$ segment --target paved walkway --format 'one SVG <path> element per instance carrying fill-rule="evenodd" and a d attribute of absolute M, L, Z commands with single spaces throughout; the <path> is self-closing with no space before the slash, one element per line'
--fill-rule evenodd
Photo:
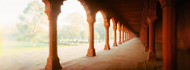
<path fill-rule="evenodd" d="M 48 55 L 48 47 L 45 49 L 32 51 L 28 51 L 20 53 L 10 54 L 1 55 L 0 58 L 0 70 L 39 70 L 44 68 L 46 64 Z M 86 53 L 88 48 L 88 44 L 80 46 L 66 47 L 58 47 L 58 53 L 60 61 L 60 63 L 63 63 L 71 60 L 76 59 L 80 57 L 86 56 Z M 104 49 L 104 42 L 100 42 L 102 43 L 95 43 L 95 46 L 96 52 L 101 51 Z M 111 39 L 110 43 L 110 47 L 113 43 L 113 42 Z"/>
<path fill-rule="evenodd" d="M 147 55 L 147 52 L 144 52 L 144 49 L 142 45 L 140 40 L 137 38 L 135 38 L 131 40 L 118 46 L 119 47 L 111 47 L 111 50 L 104 50 L 97 53 L 97 56 L 93 57 L 89 57 L 85 56 L 68 62 L 64 63 L 61 64 L 63 68 L 62 70 L 138 70 L 141 68 L 138 68 L 139 63 L 144 63 L 146 59 Z"/>
<path fill-rule="evenodd" d="M 88 45 L 78 46 L 72 47 L 68 47 L 58 48 L 58 53 L 60 60 L 60 62 L 63 68 L 62 70 L 113 70 L 122 69 L 129 70 L 127 69 L 134 70 L 145 69 L 147 68 L 142 68 L 143 64 L 144 63 L 147 56 L 147 52 L 144 52 L 144 47 L 143 47 L 139 38 L 135 38 L 131 40 L 116 47 L 112 47 L 113 41 L 110 41 L 111 50 L 103 50 L 104 48 L 104 42 L 100 43 L 95 43 L 95 47 L 96 51 L 97 52 L 95 57 L 87 57 L 86 54 L 88 47 Z M 4 55 L 0 56 L 0 70 L 37 70 L 44 69 L 47 60 L 48 54 L 48 47 L 47 49 L 35 51 L 25 52 L 17 54 L 8 55 Z M 141 68 L 137 68 L 139 67 L 139 63 L 141 63 L 140 66 Z M 145 62 L 145 67 L 146 67 L 146 63 Z"/>

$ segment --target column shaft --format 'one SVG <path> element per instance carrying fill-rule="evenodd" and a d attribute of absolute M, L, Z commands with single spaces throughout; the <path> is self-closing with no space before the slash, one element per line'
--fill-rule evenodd
<path fill-rule="evenodd" d="M 124 30 L 122 30 L 122 43 L 124 43 Z"/>
<path fill-rule="evenodd" d="M 95 50 L 94 47 L 94 22 L 88 22 L 89 24 L 89 47 L 87 52 L 87 56 L 96 56 Z"/>
<path fill-rule="evenodd" d="M 63 0 L 49 1 L 51 0 L 43 0 L 43 1 L 45 4 L 46 9 L 45 7 L 45 13 L 47 14 L 49 21 L 49 54 L 45 68 L 47 70 L 58 70 L 63 68 L 61 67 L 57 53 L 57 18 L 60 12 L 61 12 L 60 10 L 62 3 L 63 5 Z"/>
<path fill-rule="evenodd" d="M 125 43 L 127 40 L 127 32 L 125 30 Z"/>
<path fill-rule="evenodd" d="M 110 50 L 109 41 L 109 26 L 105 26 L 105 45 L 104 50 Z"/>
<path fill-rule="evenodd" d="M 166 6 L 164 7 L 163 8 L 163 70 L 175 70 L 177 65 L 176 64 L 176 57 L 177 59 L 176 54 L 176 45 L 175 43 L 176 41 L 175 34 L 176 36 L 175 32 L 176 28 L 175 30 L 175 7 L 171 6 Z"/>
<path fill-rule="evenodd" d="M 118 44 L 121 44 L 121 25 L 118 21 L 118 27 L 119 35 L 119 39 Z"/>
<path fill-rule="evenodd" d="M 152 22 L 154 20 L 151 20 L 151 22 L 149 24 L 149 47 L 148 56 L 148 60 L 156 60 L 155 47 L 155 32 L 154 23 Z"/>
<path fill-rule="evenodd" d="M 116 39 L 117 41 L 116 37 L 117 38 L 116 34 L 117 32 L 116 31 L 118 30 L 114 29 L 114 41 L 113 46 L 115 46 L 116 48 L 117 44 L 117 43 Z"/>

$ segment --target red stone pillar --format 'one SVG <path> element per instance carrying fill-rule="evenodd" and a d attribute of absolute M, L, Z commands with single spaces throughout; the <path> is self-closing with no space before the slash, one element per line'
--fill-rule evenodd
<path fill-rule="evenodd" d="M 127 42 L 127 31 L 125 29 L 125 42 Z"/>
<path fill-rule="evenodd" d="M 130 32 L 128 32 L 128 40 L 130 40 Z"/>
<path fill-rule="evenodd" d="M 118 27 L 119 35 L 119 39 L 118 44 L 122 44 L 121 41 L 121 25 L 118 21 Z"/>
<path fill-rule="evenodd" d="M 145 24 L 144 27 L 144 37 L 143 35 L 144 39 L 145 43 L 144 41 L 145 50 L 147 53 L 149 48 L 148 41 L 149 37 L 148 39 L 149 35 L 148 37 L 149 32 L 148 34 L 148 28 Z"/>
<path fill-rule="evenodd" d="M 94 27 L 95 19 L 92 19 L 87 21 L 89 25 L 89 47 L 87 52 L 87 56 L 96 56 L 96 55 L 94 47 Z"/>
<path fill-rule="evenodd" d="M 175 0 L 160 0 L 162 5 L 163 11 L 163 70 L 176 70 L 177 66 L 176 61 L 177 63 L 177 58 L 176 54 L 177 56 L 176 49 L 176 37 L 175 37 L 176 35 L 175 30 L 176 32 L 175 21 L 176 21 L 175 17 L 176 19 L 175 14 L 176 16 L 175 9 Z"/>
<path fill-rule="evenodd" d="M 124 37 L 123 35 L 124 39 L 123 37 L 125 43 L 126 38 L 125 37 L 126 32 L 124 30 Z"/>
<path fill-rule="evenodd" d="M 153 16 L 147 18 L 149 25 L 149 45 L 148 58 L 149 62 L 151 60 L 156 60 L 155 46 L 155 30 L 154 26 L 155 28 L 154 23 L 157 18 L 156 16 L 151 17 Z"/>
<path fill-rule="evenodd" d="M 117 45 L 117 40 L 116 42 L 117 38 L 116 40 L 117 36 L 116 37 L 117 29 L 117 25 L 114 21 L 113 23 L 113 27 L 114 33 L 114 41 L 113 46 L 116 47 Z"/>
<path fill-rule="evenodd" d="M 129 34 L 127 28 L 126 30 L 126 41 L 130 40 L 129 39 Z"/>
<path fill-rule="evenodd" d="M 122 43 L 124 43 L 124 25 L 122 25 Z"/>
<path fill-rule="evenodd" d="M 60 10 L 62 3 L 63 5 L 63 0 L 50 0 L 52 1 L 48 0 L 43 0 L 43 1 L 45 4 L 45 13 L 47 14 L 49 22 L 49 55 L 47 61 L 47 63 L 45 67 L 46 70 L 55 70 L 62 69 L 62 67 L 61 67 L 57 53 L 57 18 L 60 12 L 61 12 Z"/>
<path fill-rule="evenodd" d="M 105 33 L 105 45 L 104 50 L 110 50 L 109 41 L 109 28 L 110 24 L 109 21 L 104 21 Z"/>

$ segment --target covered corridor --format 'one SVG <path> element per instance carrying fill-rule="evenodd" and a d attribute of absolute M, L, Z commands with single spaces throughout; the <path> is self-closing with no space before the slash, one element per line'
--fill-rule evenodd
<path fill-rule="evenodd" d="M 88 28 L 87 32 L 89 33 L 88 40 L 88 44 L 85 51 L 79 52 L 77 53 L 85 53 L 84 57 L 82 57 L 66 62 L 61 62 L 62 59 L 68 57 L 61 57 L 58 46 L 58 40 L 57 33 L 58 35 L 57 25 L 57 21 L 58 17 L 61 12 L 61 7 L 66 0 L 42 0 L 45 6 L 45 12 L 48 18 L 49 23 L 48 27 L 49 37 L 48 39 L 49 49 L 44 50 L 49 54 L 46 58 L 42 57 L 46 63 L 39 68 L 47 70 L 124 70 L 162 70 L 189 70 L 190 68 L 190 42 L 190 9 L 190 0 L 78 0 L 84 8 L 86 13 L 86 20 L 88 24 Z M 103 23 L 105 31 L 105 37 L 104 42 L 101 46 L 103 51 L 97 52 L 95 45 L 95 34 L 94 25 L 96 21 L 96 13 L 100 11 L 104 19 Z M 114 40 L 110 42 L 109 35 L 109 29 L 113 28 Z M 110 27 L 110 20 L 112 20 L 113 27 Z M 72 54 L 73 57 L 79 55 Z M 77 52 L 74 50 L 68 50 L 70 51 Z M 117 31 L 119 32 L 117 35 Z"/>
<path fill-rule="evenodd" d="M 118 47 L 111 47 L 112 50 L 108 51 L 105 50 L 103 51 L 98 52 L 96 57 L 84 57 L 78 58 L 74 60 L 67 62 L 61 64 L 63 68 L 62 70 L 155 70 L 153 69 L 160 70 L 162 67 L 162 61 L 150 62 L 145 61 L 148 53 L 144 51 L 143 45 L 139 39 L 140 38 L 135 38 L 131 40 L 122 44 L 118 45 Z M 158 56 L 160 58 L 162 57 L 160 52 L 157 53 L 159 53 Z M 157 47 L 157 50 L 161 51 L 160 47 Z"/>
<path fill-rule="evenodd" d="M 186 59 L 184 60 L 180 60 L 180 61 L 185 63 L 182 68 L 187 69 L 189 68 L 188 64 L 189 60 L 188 61 L 189 55 L 189 45 L 190 39 L 186 39 L 190 37 L 189 34 L 189 26 L 190 28 L 189 22 L 189 18 L 190 14 L 185 11 L 190 11 L 189 9 L 190 5 L 188 0 L 182 0 L 184 1 L 178 0 L 118 0 L 79 0 L 79 2 L 83 5 L 86 12 L 87 19 L 86 19 L 89 25 L 89 47 L 86 56 L 93 57 L 97 55 L 94 46 L 94 26 L 96 14 L 99 10 L 102 13 L 104 21 L 105 33 L 105 45 L 104 50 L 110 50 L 109 37 L 110 18 L 111 19 L 115 21 L 113 21 L 114 39 L 114 44 L 112 45 L 116 46 L 117 45 L 116 32 L 118 29 L 119 33 L 119 39 L 118 44 L 124 43 L 125 42 L 135 37 L 140 37 L 140 39 L 142 43 L 145 48 L 145 51 L 148 51 L 148 55 L 146 60 L 150 62 L 153 61 L 158 61 L 158 57 L 156 54 L 156 50 L 155 45 L 156 43 L 160 43 L 163 45 L 161 45 L 163 49 L 163 64 L 162 69 L 165 70 L 175 70 L 181 67 L 177 67 L 178 62 L 177 61 L 177 54 L 178 54 L 177 50 L 183 50 L 188 55 L 185 55 Z M 57 52 L 57 18 L 60 12 L 60 8 L 63 3 L 66 0 L 41 0 L 44 2 L 45 6 L 45 11 L 48 17 L 49 21 L 49 55 L 47 61 L 47 63 L 45 69 L 49 70 L 53 70 L 62 69 L 62 66 L 60 65 L 59 58 Z M 178 17 L 182 17 L 186 19 L 183 19 Z M 185 13 L 186 14 L 181 14 L 181 13 Z M 185 8 L 183 9 L 180 8 Z M 121 34 L 122 31 L 122 36 Z"/>

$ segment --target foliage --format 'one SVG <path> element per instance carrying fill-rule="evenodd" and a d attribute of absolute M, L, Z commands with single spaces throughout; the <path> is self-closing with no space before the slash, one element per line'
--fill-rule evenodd
<path fill-rule="evenodd" d="M 88 35 L 88 30 L 87 32 L 88 28 L 88 27 L 86 23 L 85 24 L 85 19 L 82 17 L 84 16 L 76 12 L 72 13 L 71 13 L 65 16 L 67 17 L 63 18 L 63 21 L 64 19 L 66 23 L 69 23 L 67 25 L 63 25 L 61 29 L 58 31 L 61 33 L 58 33 L 58 38 L 62 38 L 62 41 L 64 39 L 68 39 L 73 41 L 74 39 L 77 40 L 84 39 L 82 40 L 87 39 Z M 63 37 L 60 37 L 61 36 Z"/>
<path fill-rule="evenodd" d="M 47 41 L 48 39 L 48 33 L 47 29 L 48 25 L 47 23 L 48 23 L 47 17 L 44 12 L 44 6 L 42 6 L 37 0 L 33 0 L 35 1 L 30 2 L 23 12 L 23 14 L 20 14 L 19 19 L 20 20 L 17 24 L 18 34 L 17 33 L 18 37 L 18 40 L 21 41 L 29 41 L 33 43 L 34 44 L 38 42 Z"/>
<path fill-rule="evenodd" d="M 105 38 L 105 30 L 104 25 L 103 18 L 99 18 L 97 21 L 97 24 L 95 24 L 95 32 L 97 32 L 98 33 L 100 37 L 99 40 L 104 40 Z M 95 37 L 96 37 L 96 36 L 95 35 Z"/>
<path fill-rule="evenodd" d="M 33 46 L 37 46 L 40 43 L 48 43 L 49 39 L 48 38 L 49 33 L 48 32 L 48 20 L 46 14 L 44 13 L 44 9 L 45 7 L 36 0 L 35 0 L 31 2 L 30 2 L 23 12 L 19 17 L 19 23 L 18 21 L 17 26 L 18 34 L 17 32 L 18 41 L 22 41 L 29 42 L 33 44 Z M 89 32 L 88 25 L 85 20 L 83 15 L 79 14 L 81 13 L 74 12 L 69 14 L 68 14 L 63 18 L 61 19 L 64 21 L 61 26 L 58 27 L 61 27 L 57 29 L 58 34 L 57 35 L 58 44 L 79 43 L 86 43 L 87 39 L 88 41 L 88 36 Z M 95 24 L 95 28 L 94 32 L 95 40 L 104 40 L 105 38 L 105 30 L 104 25 L 103 18 L 99 18 L 97 21 L 97 24 Z M 113 30 L 111 30 L 112 26 L 110 26 L 110 36 L 112 39 L 113 35 Z"/>

